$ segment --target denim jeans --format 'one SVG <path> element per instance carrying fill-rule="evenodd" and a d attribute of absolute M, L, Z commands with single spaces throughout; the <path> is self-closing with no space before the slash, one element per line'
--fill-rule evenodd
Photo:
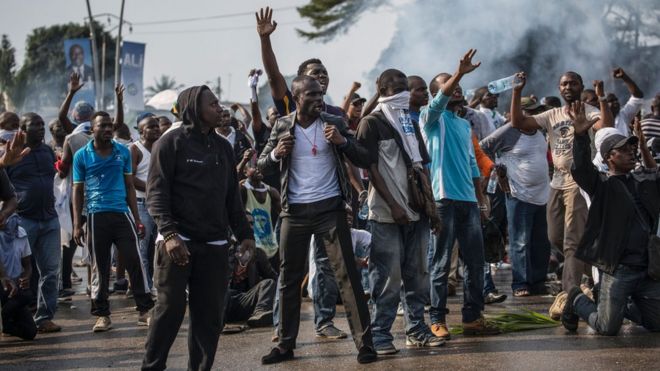
<path fill-rule="evenodd" d="M 148 289 L 153 289 L 153 274 L 154 270 L 153 257 L 155 240 L 157 235 L 157 227 L 152 217 L 148 212 L 146 203 L 142 200 L 137 202 L 138 211 L 140 219 L 145 229 L 145 237 L 139 240 L 139 248 L 141 263 L 147 277 Z"/>
<path fill-rule="evenodd" d="M 432 323 L 445 323 L 445 317 L 448 312 L 447 307 L 447 282 L 450 269 L 452 248 L 455 239 L 457 239 L 461 257 L 464 263 L 463 297 L 462 318 L 463 322 L 472 322 L 480 318 L 484 305 L 483 289 L 484 285 L 484 268 L 485 260 L 479 207 L 476 202 L 457 201 L 445 199 L 437 202 L 439 216 L 443 226 L 438 236 L 433 236 L 434 241 L 431 245 L 429 264 L 431 288 L 431 308 L 429 312 Z"/>
<path fill-rule="evenodd" d="M 492 275 L 490 263 L 486 262 L 485 263 L 483 267 L 484 273 L 484 282 L 483 293 L 484 297 L 488 295 L 489 293 L 496 292 L 496 288 L 493 280 Z"/>
<path fill-rule="evenodd" d="M 57 309 L 59 268 L 61 259 L 60 230 L 59 219 L 57 217 L 42 221 L 25 218 L 21 218 L 20 224 L 25 230 L 27 234 L 33 258 L 36 264 L 39 273 L 39 277 L 37 301 L 37 310 L 34 317 L 35 321 L 38 325 L 45 320 L 52 320 Z"/>
<path fill-rule="evenodd" d="M 372 318 L 372 331 L 375 348 L 391 343 L 393 339 L 391 328 L 396 316 L 398 305 L 402 297 L 406 323 L 406 334 L 411 335 L 430 331 L 424 320 L 424 306 L 428 290 L 427 267 L 425 263 L 429 234 L 429 226 L 427 221 L 417 221 L 404 226 L 392 223 L 381 223 L 370 221 L 372 236 L 372 246 L 370 254 L 369 269 L 371 296 L 374 303 Z"/>
<path fill-rule="evenodd" d="M 612 336 L 618 333 L 623 321 L 624 317 L 631 318 L 637 317 L 641 325 L 651 331 L 660 331 L 660 281 L 654 281 L 649 278 L 646 269 L 634 269 L 627 266 L 619 265 L 612 275 L 602 272 L 598 305 L 584 295 L 579 295 L 575 301 L 575 312 L 600 334 Z M 631 298 L 635 308 L 630 308 L 628 297 Z M 632 315 L 635 311 L 638 315 Z"/>
<path fill-rule="evenodd" d="M 521 289 L 534 290 L 543 285 L 545 280 L 550 253 L 550 245 L 547 235 L 546 206 L 528 203 L 508 195 L 506 200 L 509 231 L 509 255 L 512 265 L 512 291 Z"/>

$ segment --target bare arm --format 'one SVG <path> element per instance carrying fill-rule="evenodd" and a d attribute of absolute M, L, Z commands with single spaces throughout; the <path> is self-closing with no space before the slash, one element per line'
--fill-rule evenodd
<path fill-rule="evenodd" d="M 262 59 L 266 73 L 268 76 L 269 85 L 271 89 L 271 93 L 274 99 L 282 99 L 286 94 L 287 88 L 285 78 L 280 71 L 278 65 L 271 43 L 270 36 L 275 30 L 278 22 L 272 21 L 272 9 L 266 7 L 255 14 L 257 22 L 257 31 L 260 38 Z"/>
<path fill-rule="evenodd" d="M 261 131 L 263 123 L 260 110 L 258 103 L 258 101 L 255 101 L 251 100 L 250 102 L 250 106 L 252 114 L 253 132 L 255 134 L 255 138 L 260 131 Z"/>
<path fill-rule="evenodd" d="M 524 115 L 521 108 L 521 94 L 526 82 L 526 75 L 523 71 L 516 74 L 518 82 L 514 82 L 514 86 L 512 92 L 511 107 L 510 111 L 511 121 L 511 125 L 515 128 L 525 131 L 533 131 L 541 128 L 533 117 Z"/>
<path fill-rule="evenodd" d="M 78 245 L 82 246 L 83 244 L 84 233 L 82 229 L 82 217 L 84 194 L 84 183 L 73 183 L 73 193 L 72 197 L 73 205 L 73 215 L 74 237 Z"/>
<path fill-rule="evenodd" d="M 142 154 L 136 146 L 135 144 L 130 146 L 131 157 L 132 163 L 132 173 L 133 181 L 135 189 L 146 193 L 146 182 L 143 181 L 137 178 L 136 174 L 137 172 L 137 165 L 141 162 L 142 158 Z"/>
<path fill-rule="evenodd" d="M 657 164 L 647 145 L 645 136 L 641 128 L 641 120 L 639 116 L 640 115 L 636 115 L 634 121 L 634 128 L 635 134 L 639 140 L 639 147 L 642 158 L 644 168 L 649 169 L 657 169 Z"/>
<path fill-rule="evenodd" d="M 269 191 L 271 198 L 271 212 L 273 216 L 279 215 L 281 211 L 281 198 L 280 194 L 275 188 L 271 187 L 269 187 Z"/>
<path fill-rule="evenodd" d="M 605 98 L 604 87 L 603 81 L 598 80 L 594 80 L 593 83 L 594 89 L 599 99 L 599 107 L 601 115 L 599 120 L 594 124 L 593 129 L 595 131 L 605 127 L 614 127 L 614 118 L 609 106 Z"/>
<path fill-rule="evenodd" d="M 72 73 L 69 80 L 68 87 L 68 91 L 66 97 L 59 110 L 58 114 L 58 118 L 67 133 L 71 133 L 73 131 L 74 127 L 73 123 L 68 119 L 68 114 L 72 100 L 76 93 L 85 84 L 80 82 L 80 77 L 78 73 Z"/>
<path fill-rule="evenodd" d="M 358 194 L 364 191 L 364 186 L 360 178 L 359 169 L 355 166 L 347 159 L 345 159 L 345 163 L 350 182 L 353 187 Z"/>
<path fill-rule="evenodd" d="M 237 103 L 236 103 L 231 107 L 234 111 L 238 110 L 244 118 L 243 122 L 244 122 L 246 129 L 249 128 L 253 121 L 253 118 L 247 110 L 241 105 Z"/>
<path fill-rule="evenodd" d="M 115 115 L 113 129 L 116 130 L 122 125 L 124 124 L 124 117 L 123 98 L 123 94 L 125 90 L 124 85 L 120 84 L 115 87 L 116 100 Z"/>
<path fill-rule="evenodd" d="M 62 153 L 61 164 L 58 170 L 58 174 L 61 179 L 66 178 L 70 170 L 71 166 L 73 162 L 73 154 L 69 142 L 65 141 Z"/>
<path fill-rule="evenodd" d="M 629 77 L 623 69 L 619 67 L 613 71 L 613 78 L 621 79 L 626 86 L 628 90 L 633 97 L 640 98 L 644 97 L 643 93 L 632 78 Z"/>
<path fill-rule="evenodd" d="M 353 94 L 362 86 L 359 82 L 353 82 L 351 87 L 342 104 L 342 108 L 345 113 L 349 113 L 348 112 Z"/>

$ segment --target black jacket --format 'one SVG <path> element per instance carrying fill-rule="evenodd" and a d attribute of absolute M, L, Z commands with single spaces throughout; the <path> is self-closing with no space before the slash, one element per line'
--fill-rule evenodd
<path fill-rule="evenodd" d="M 592 202 L 590 207 L 585 231 L 577 250 L 576 257 L 585 262 L 595 266 L 605 272 L 612 274 L 620 261 L 628 240 L 630 226 L 634 223 L 640 223 L 633 201 L 626 195 L 627 189 L 623 181 L 599 172 L 591 162 L 591 156 L 590 139 L 588 135 L 575 135 L 573 150 L 574 160 L 571 171 L 573 178 L 579 186 L 589 194 Z M 635 183 L 635 188 L 642 204 L 651 218 L 651 230 L 656 231 L 660 209 L 660 174 L 657 169 L 631 172 L 629 176 Z"/>
<path fill-rule="evenodd" d="M 187 89 L 179 95 L 178 102 L 183 122 L 182 126 L 165 134 L 155 143 L 151 153 L 151 159 L 147 184 L 147 200 L 148 208 L 158 227 L 159 232 L 165 236 L 171 233 L 178 233 L 196 242 L 208 242 L 218 240 L 229 240 L 229 227 L 239 241 L 253 238 L 252 230 L 247 221 L 239 190 L 232 146 L 211 130 L 207 135 L 203 134 L 199 127 L 199 114 L 197 106 L 202 91 L 209 87 L 203 86 Z"/>
<path fill-rule="evenodd" d="M 295 111 L 290 114 L 278 119 L 271 131 L 271 135 L 266 145 L 259 158 L 257 165 L 264 175 L 267 175 L 279 168 L 280 172 L 282 207 L 282 212 L 288 212 L 288 174 L 290 163 L 290 155 L 280 161 L 273 161 L 270 155 L 277 145 L 280 139 L 289 132 L 294 137 L 295 129 L 294 124 L 296 113 Z M 348 132 L 348 128 L 343 118 L 334 115 L 324 114 L 324 120 L 337 126 L 340 132 L 348 141 L 342 146 L 332 146 L 337 169 L 338 180 L 343 200 L 350 205 L 351 201 L 351 187 L 343 159 L 344 154 L 355 165 L 359 167 L 364 167 L 368 157 L 366 150 L 356 142 L 355 138 Z"/>

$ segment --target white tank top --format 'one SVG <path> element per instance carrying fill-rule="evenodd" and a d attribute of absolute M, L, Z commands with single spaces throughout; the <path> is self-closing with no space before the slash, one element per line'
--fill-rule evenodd
<path fill-rule="evenodd" d="M 151 153 L 146 148 L 140 141 L 136 141 L 134 144 L 142 154 L 142 160 L 138 163 L 135 176 L 140 180 L 146 183 L 147 179 L 150 162 Z M 136 198 L 146 198 L 146 194 L 142 191 L 136 190 Z"/>

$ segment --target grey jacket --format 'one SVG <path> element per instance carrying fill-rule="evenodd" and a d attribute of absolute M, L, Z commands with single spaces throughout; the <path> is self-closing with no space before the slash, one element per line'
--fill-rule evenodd
<path fill-rule="evenodd" d="M 277 120 L 271 131 L 271 135 L 258 160 L 257 165 L 261 172 L 265 175 L 271 174 L 279 167 L 280 173 L 282 212 L 288 212 L 288 187 L 290 160 L 290 155 L 279 161 L 274 161 L 271 157 L 271 152 L 277 147 L 279 140 L 287 134 L 294 136 L 295 131 L 294 124 L 296 113 L 295 111 L 290 114 L 282 117 Z M 344 161 L 344 155 L 355 165 L 359 167 L 367 167 L 366 161 L 368 157 L 366 149 L 359 145 L 351 134 L 348 133 L 348 127 L 344 119 L 338 116 L 323 113 L 322 116 L 323 121 L 336 125 L 340 132 L 348 141 L 342 146 L 332 146 L 337 170 L 337 176 L 343 200 L 349 204 L 351 203 L 351 187 Z"/>

